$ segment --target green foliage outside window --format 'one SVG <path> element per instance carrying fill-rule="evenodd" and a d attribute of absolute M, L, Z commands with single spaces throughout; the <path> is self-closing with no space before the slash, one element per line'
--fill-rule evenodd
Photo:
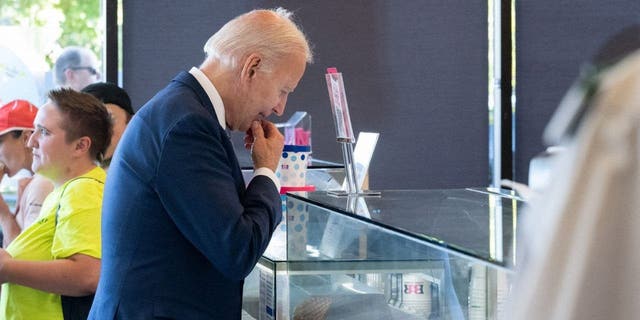
<path fill-rule="evenodd" d="M 1 0 L 0 11 L 0 25 L 19 25 L 23 26 L 55 28 L 59 29 L 57 42 L 60 48 L 73 45 L 90 48 L 100 58 L 104 41 L 104 28 L 101 18 L 102 0 Z M 51 56 L 54 52 L 49 52 L 45 60 L 52 66 L 55 59 Z"/>

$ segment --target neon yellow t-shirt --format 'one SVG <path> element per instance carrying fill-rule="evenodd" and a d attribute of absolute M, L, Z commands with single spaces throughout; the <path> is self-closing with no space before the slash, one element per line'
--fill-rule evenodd
<path fill-rule="evenodd" d="M 101 258 L 101 210 L 104 182 L 107 174 L 99 166 L 78 178 L 72 179 L 54 190 L 44 201 L 39 217 L 35 222 L 12 241 L 7 250 L 13 258 L 21 260 L 46 261 L 65 258 L 78 253 L 83 254 L 97 258 Z M 2 287 L 0 302 L 0 319 L 63 319 L 60 295 L 46 292 L 6 282 Z M 56 223 L 56 210 L 58 214 Z"/>

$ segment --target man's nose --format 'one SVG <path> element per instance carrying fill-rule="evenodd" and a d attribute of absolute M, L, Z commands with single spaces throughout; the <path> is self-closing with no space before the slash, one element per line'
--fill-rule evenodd
<path fill-rule="evenodd" d="M 285 98 L 283 98 L 273 109 L 273 111 L 276 115 L 281 116 L 284 114 L 285 107 L 287 99 Z"/>

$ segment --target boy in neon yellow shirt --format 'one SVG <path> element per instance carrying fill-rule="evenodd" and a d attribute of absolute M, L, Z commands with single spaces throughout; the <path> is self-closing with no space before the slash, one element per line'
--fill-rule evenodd
<path fill-rule="evenodd" d="M 53 182 L 55 189 L 45 200 L 40 215 L 34 224 L 17 237 L 6 250 L 0 250 L 0 280 L 3 284 L 0 300 L 0 317 L 4 319 L 67 319 L 65 301 L 71 301 L 68 297 L 90 296 L 95 292 L 100 272 L 100 218 L 103 186 L 106 174 L 97 164 L 109 143 L 112 129 L 109 115 L 104 105 L 90 95 L 76 92 L 69 89 L 61 89 L 49 92 L 50 102 L 41 107 L 34 121 L 35 130 L 28 143 L 33 150 L 33 171 L 45 176 Z M 78 316 L 86 318 L 86 313 Z"/>

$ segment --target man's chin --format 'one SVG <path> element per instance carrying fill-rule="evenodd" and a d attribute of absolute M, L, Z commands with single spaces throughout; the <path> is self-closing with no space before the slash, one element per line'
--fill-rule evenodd
<path fill-rule="evenodd" d="M 252 120 L 246 123 L 242 123 L 238 126 L 236 127 L 232 125 L 227 123 L 227 130 L 232 131 L 247 132 L 250 128 L 251 130 L 252 123 L 256 120 Z"/>
<path fill-rule="evenodd" d="M 251 129 L 251 122 L 247 123 L 249 124 L 243 124 L 241 128 L 237 129 L 237 131 L 244 132 L 245 132 L 245 133 Z M 230 130 L 234 130 L 236 129 L 232 129 Z"/>

